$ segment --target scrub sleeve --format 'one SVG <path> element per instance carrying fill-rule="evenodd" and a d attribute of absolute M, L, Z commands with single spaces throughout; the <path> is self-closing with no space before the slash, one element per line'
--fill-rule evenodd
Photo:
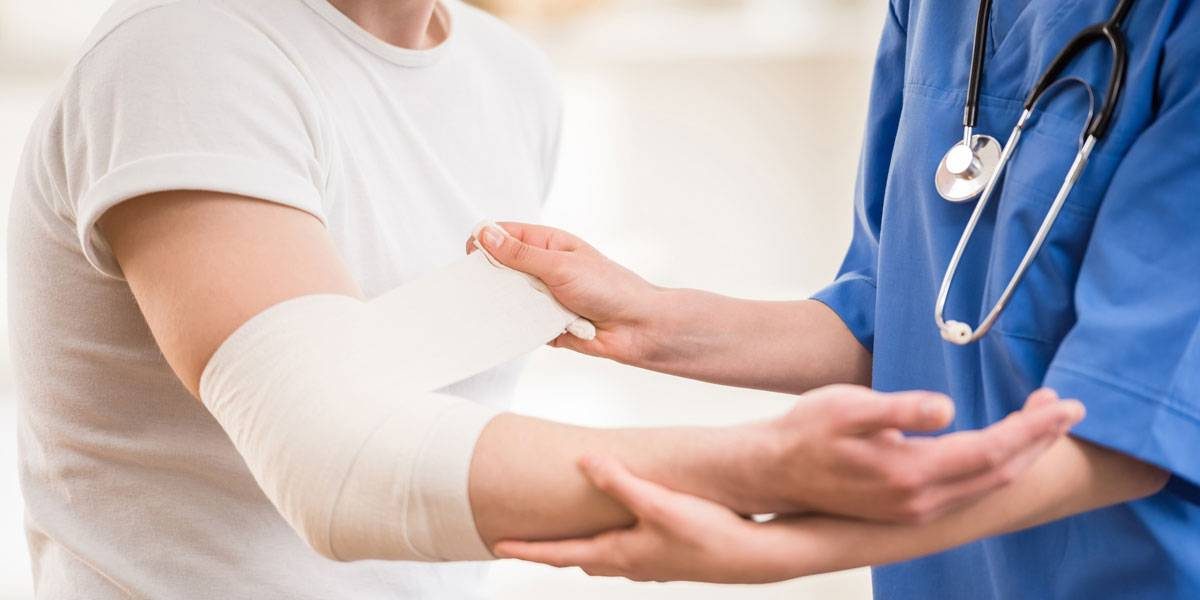
<path fill-rule="evenodd" d="M 893 4 L 889 2 L 889 9 L 875 63 L 869 101 L 868 119 L 855 191 L 855 217 L 852 241 L 834 283 L 812 296 L 836 312 L 861 344 L 870 351 L 874 346 L 876 295 L 876 276 L 878 263 L 880 231 L 887 180 L 901 114 L 906 56 L 906 37 L 901 18 Z"/>
<path fill-rule="evenodd" d="M 1142 132 L 1118 168 L 1100 208 L 1075 289 L 1077 321 L 1060 346 L 1044 381 L 1063 396 L 1083 400 L 1089 413 L 1073 432 L 1076 436 L 1122 452 L 1172 472 L 1169 489 L 1200 503 L 1200 195 L 1200 146 L 1193 137 L 1200 128 L 1200 69 L 1169 64 L 1199 60 L 1194 52 L 1170 52 L 1167 47 L 1161 72 L 1161 104 L 1154 122 Z"/>

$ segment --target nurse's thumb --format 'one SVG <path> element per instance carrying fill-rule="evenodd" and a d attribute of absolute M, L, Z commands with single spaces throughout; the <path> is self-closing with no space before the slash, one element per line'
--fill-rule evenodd
<path fill-rule="evenodd" d="M 488 223 L 481 226 L 474 237 L 495 260 L 510 268 L 527 273 L 543 280 L 554 273 L 560 262 L 559 253 L 530 245 L 516 238 L 494 223 Z"/>
<path fill-rule="evenodd" d="M 829 408 L 841 430 L 856 434 L 873 434 L 882 430 L 894 430 L 920 432 L 931 432 L 946 428 L 954 417 L 954 404 L 946 395 L 929 391 L 910 391 L 887 393 L 851 386 L 832 386 L 824 389 L 830 396 Z"/>

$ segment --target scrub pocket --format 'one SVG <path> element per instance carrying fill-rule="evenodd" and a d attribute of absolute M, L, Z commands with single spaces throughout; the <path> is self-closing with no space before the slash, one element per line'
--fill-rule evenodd
<path fill-rule="evenodd" d="M 1098 208 L 1117 161 L 1096 151 L 1065 203 L 1046 240 L 993 329 L 1003 334 L 1057 345 L 1075 323 L 1073 296 L 1081 261 L 1087 247 Z M 981 314 L 985 314 L 999 298 L 1034 239 L 1078 150 L 1077 124 L 1054 123 L 1057 127 L 1035 122 L 1026 132 L 1006 171 L 993 208 L 995 223 Z"/>

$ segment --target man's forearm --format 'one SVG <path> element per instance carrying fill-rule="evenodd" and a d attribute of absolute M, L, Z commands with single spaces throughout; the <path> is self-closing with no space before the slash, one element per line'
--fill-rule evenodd
<path fill-rule="evenodd" d="M 708 382 L 800 394 L 816 387 L 837 383 L 868 385 L 870 381 L 871 355 L 854 337 L 837 314 L 821 302 L 811 300 L 780 302 L 741 300 L 695 290 L 662 290 L 654 303 L 656 312 L 645 319 L 644 352 L 630 362 L 636 366 Z"/>
<path fill-rule="evenodd" d="M 788 573 L 792 577 L 870 565 L 878 565 L 911 559 L 952 548 L 975 540 L 1020 530 L 1107 506 L 1140 498 L 1155 493 L 1166 483 L 1167 473 L 1124 455 L 1072 438 L 1065 438 L 1048 451 L 1026 474 L 999 491 L 962 510 L 925 525 L 913 526 L 879 524 L 825 517 L 801 518 L 768 526 L 774 530 L 760 541 L 775 548 L 770 555 L 780 561 L 779 569 L 787 569 L 787 564 L 798 565 L 801 571 Z"/>
<path fill-rule="evenodd" d="M 720 502 L 735 503 L 738 474 L 747 472 L 766 436 L 758 425 L 712 428 L 597 429 L 578 427 L 505 413 L 493 419 L 480 436 L 471 465 L 470 498 L 480 536 L 489 546 L 503 539 L 543 540 L 583 536 L 633 523 L 632 517 L 626 510 L 589 484 L 576 466 L 583 455 L 604 455 L 621 459 L 635 472 L 680 490 Z"/>

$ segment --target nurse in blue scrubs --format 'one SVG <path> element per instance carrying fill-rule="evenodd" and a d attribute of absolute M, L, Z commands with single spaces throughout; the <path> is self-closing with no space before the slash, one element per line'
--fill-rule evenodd
<path fill-rule="evenodd" d="M 939 286 L 975 204 L 945 202 L 932 177 L 949 145 L 963 137 L 961 116 L 970 72 L 978 6 L 963 0 L 892 0 L 877 58 L 856 197 L 854 238 L 836 281 L 808 301 L 760 303 L 650 286 L 567 233 L 517 223 L 504 226 L 522 241 L 506 240 L 489 248 L 500 260 L 543 278 L 563 304 L 596 322 L 601 333 L 593 343 L 564 338 L 558 344 L 634 365 L 721 383 L 799 392 L 826 383 L 833 366 L 866 359 L 867 371 L 854 382 L 886 391 L 917 389 L 944 391 L 957 403 L 952 431 L 984 428 L 1016 410 L 1040 387 L 1083 402 L 1088 416 L 1000 490 L 943 514 L 925 514 L 915 499 L 910 523 L 892 525 L 802 513 L 761 524 L 740 518 L 718 505 L 664 489 L 599 456 L 582 465 L 594 482 L 639 515 L 638 526 L 582 540 L 502 543 L 499 554 L 639 579 L 770 581 L 871 563 L 877 599 L 1200 599 L 1200 172 L 1200 1 L 1135 0 L 1121 27 L 1128 42 L 1128 68 L 1113 118 L 1035 259 L 993 328 L 977 342 L 957 346 L 942 339 L 933 317 Z M 1078 150 L 1090 100 L 1080 85 L 1066 85 L 1041 102 L 962 259 L 945 308 L 946 317 L 978 324 L 995 303 L 1028 248 Z M 990 7 L 976 132 L 1004 140 L 1019 118 L 1028 91 L 1066 43 L 1084 28 L 1109 19 L 1117 0 L 1005 0 Z M 1091 45 L 1061 75 L 1081 78 L 1103 98 L 1113 58 L 1105 45 Z"/>

